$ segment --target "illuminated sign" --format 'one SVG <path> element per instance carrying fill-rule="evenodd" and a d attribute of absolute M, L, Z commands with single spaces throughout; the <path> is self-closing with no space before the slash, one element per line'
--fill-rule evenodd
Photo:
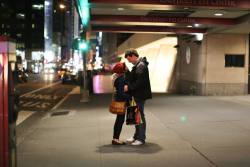
<path fill-rule="evenodd" d="M 237 5 L 237 0 L 160 0 L 161 3 L 165 3 L 167 5 L 179 5 L 196 6 L 209 6 L 214 7 L 212 6 L 217 7 L 236 7 Z"/>
<path fill-rule="evenodd" d="M 111 3 L 115 4 L 128 2 L 126 3 L 131 4 L 135 4 L 154 5 L 167 5 L 174 6 L 193 7 L 193 6 L 200 7 L 211 7 L 218 8 L 222 7 L 229 8 L 236 8 L 249 9 L 250 7 L 250 1 L 248 0 L 138 0 L 134 1 L 130 0 L 105 0 L 105 3 Z M 91 3 L 104 3 L 104 0 L 91 0 Z"/>
<path fill-rule="evenodd" d="M 2 64 L 2 56 L 4 55 L 0 54 L 0 75 L 1 77 L 3 67 Z"/>
<path fill-rule="evenodd" d="M 145 22 L 151 22 L 168 23 L 199 23 L 215 24 L 230 25 L 234 25 L 237 23 L 232 19 L 222 19 L 204 18 L 200 18 L 182 17 L 158 17 L 140 16 L 138 20 L 138 21 Z M 128 17 L 128 19 L 137 19 L 137 17 Z"/>
<path fill-rule="evenodd" d="M 90 16 L 89 5 L 88 0 L 77 0 L 77 4 L 78 10 L 82 23 L 85 27 L 87 27 L 89 22 Z"/>

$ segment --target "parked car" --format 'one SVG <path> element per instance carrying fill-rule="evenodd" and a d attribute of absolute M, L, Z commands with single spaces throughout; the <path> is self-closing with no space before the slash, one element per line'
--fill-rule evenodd
<path fill-rule="evenodd" d="M 64 68 L 60 68 L 62 69 L 58 70 L 57 75 L 58 79 L 62 79 L 62 78 L 66 72 L 68 70 Z"/>
<path fill-rule="evenodd" d="M 61 76 L 62 83 L 64 84 L 65 83 L 69 83 L 69 82 L 73 83 L 77 83 L 77 77 L 76 73 L 71 70 L 66 70 Z"/>

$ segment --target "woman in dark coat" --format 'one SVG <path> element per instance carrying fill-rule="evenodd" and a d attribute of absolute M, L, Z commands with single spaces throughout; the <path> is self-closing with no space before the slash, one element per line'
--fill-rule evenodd
<path fill-rule="evenodd" d="M 126 84 L 125 75 L 126 67 L 125 63 L 120 63 L 120 62 L 116 64 L 115 65 L 113 68 L 113 79 L 114 93 L 114 97 L 115 101 L 123 101 L 127 103 L 128 105 L 129 99 L 129 95 L 125 92 L 124 91 L 124 85 Z M 113 137 L 112 144 L 115 145 L 123 145 L 126 143 L 120 140 L 119 139 L 122 128 L 125 118 L 125 113 L 123 114 L 117 114 L 115 124 L 114 123 Z"/>

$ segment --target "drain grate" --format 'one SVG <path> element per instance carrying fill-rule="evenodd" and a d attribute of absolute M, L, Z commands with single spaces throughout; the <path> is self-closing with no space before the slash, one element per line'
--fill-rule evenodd
<path fill-rule="evenodd" d="M 70 111 L 57 111 L 59 112 L 54 112 L 50 115 L 53 116 L 61 116 L 69 114 Z"/>

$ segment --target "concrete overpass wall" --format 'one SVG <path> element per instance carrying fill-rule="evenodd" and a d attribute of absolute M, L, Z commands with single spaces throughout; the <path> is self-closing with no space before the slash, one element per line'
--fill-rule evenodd
<path fill-rule="evenodd" d="M 248 93 L 248 70 L 249 48 L 248 50 L 249 44 L 248 35 L 234 34 L 211 34 L 206 37 L 207 44 L 206 47 L 207 60 L 206 87 L 205 94 L 231 95 L 246 94 Z M 245 63 L 244 67 L 225 67 L 225 54 L 241 54 L 245 55 Z"/>
<path fill-rule="evenodd" d="M 240 95 L 248 93 L 248 72 L 249 42 L 249 38 L 247 34 L 206 34 L 202 42 L 195 41 L 194 38 L 189 38 L 186 36 L 180 36 L 178 39 L 178 48 L 173 48 L 176 44 L 176 38 L 170 37 L 166 37 L 166 35 L 146 34 L 134 34 L 118 48 L 118 52 L 123 58 L 125 49 L 133 47 L 136 48 L 141 56 L 146 56 L 150 63 L 149 67 L 150 73 L 151 84 L 153 92 L 159 92 L 166 93 L 175 92 L 187 94 L 208 95 Z M 225 67 L 225 54 L 241 54 L 245 55 L 245 63 L 244 67 Z"/>
<path fill-rule="evenodd" d="M 205 83 L 206 62 L 205 58 L 205 54 L 203 49 L 201 49 L 205 47 L 205 43 L 196 43 L 194 42 L 190 39 L 186 39 L 181 36 L 178 39 L 178 49 L 177 64 L 177 68 L 176 72 L 178 83 L 178 90 L 176 90 L 180 93 L 189 94 L 202 94 L 203 90 L 203 86 Z"/>
<path fill-rule="evenodd" d="M 123 54 L 126 49 L 131 48 L 139 48 L 147 44 L 151 43 L 155 41 L 163 38 L 167 36 L 166 35 L 160 34 L 135 34 L 133 35 L 127 40 L 118 47 L 118 55 Z"/>
<path fill-rule="evenodd" d="M 159 93 L 174 92 L 176 91 L 175 74 L 175 69 L 177 54 L 177 49 L 173 47 L 177 44 L 177 37 L 167 37 L 166 35 L 154 34 L 135 34 L 126 41 L 121 45 L 119 46 L 118 51 L 120 57 L 124 58 L 124 51 L 129 48 L 136 48 L 141 57 L 146 57 L 149 62 L 149 72 L 151 84 L 152 91 Z M 132 65 L 127 62 L 128 67 L 131 69 Z M 125 61 L 125 59 L 122 60 Z"/>
<path fill-rule="evenodd" d="M 202 44 L 197 44 L 191 40 L 192 41 L 188 41 L 183 39 L 179 39 L 178 64 L 177 72 L 178 80 L 178 91 L 182 93 L 190 93 L 202 95 L 240 95 L 248 93 L 248 69 L 249 47 L 249 39 L 248 35 L 240 34 L 209 34 L 204 37 Z M 245 55 L 245 63 L 244 67 L 225 67 L 225 54 L 241 54 Z M 186 51 L 188 46 L 190 47 L 191 53 L 190 64 L 186 63 L 187 56 Z"/>

